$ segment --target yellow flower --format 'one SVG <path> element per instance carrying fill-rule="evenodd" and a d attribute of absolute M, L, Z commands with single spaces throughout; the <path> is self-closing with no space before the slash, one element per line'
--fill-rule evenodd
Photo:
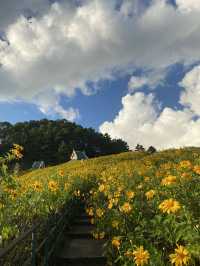
<path fill-rule="evenodd" d="M 59 170 L 59 174 L 62 178 L 64 175 L 64 171 L 63 170 Z"/>
<path fill-rule="evenodd" d="M 4 204 L 0 202 L 0 209 L 3 209 L 4 208 Z"/>
<path fill-rule="evenodd" d="M 99 191 L 102 192 L 106 189 L 105 188 L 104 184 L 101 184 L 99 187 Z"/>
<path fill-rule="evenodd" d="M 166 200 L 165 200 L 159 205 L 159 209 L 164 213 L 174 213 L 178 211 L 181 207 L 178 201 L 175 200 L 171 198 Z"/>
<path fill-rule="evenodd" d="M 43 189 L 42 183 L 41 182 L 36 180 L 33 184 L 32 186 L 34 191 L 39 192 L 41 192 Z"/>
<path fill-rule="evenodd" d="M 127 191 L 126 194 L 127 198 L 130 199 L 134 198 L 135 194 L 133 191 Z"/>
<path fill-rule="evenodd" d="M 48 187 L 51 192 L 56 192 L 58 189 L 58 183 L 55 181 L 52 180 L 48 182 Z"/>
<path fill-rule="evenodd" d="M 196 174 L 200 175 L 200 165 L 195 165 L 193 169 L 193 170 Z"/>
<path fill-rule="evenodd" d="M 154 196 L 156 192 L 154 191 L 156 190 L 149 190 L 149 191 L 145 193 L 145 195 L 147 199 L 148 200 L 152 199 Z"/>
<path fill-rule="evenodd" d="M 148 251 L 146 250 L 144 250 L 143 246 L 140 246 L 140 247 L 136 249 L 133 253 L 135 262 L 137 266 L 142 266 L 148 263 L 148 260 L 150 256 Z"/>
<path fill-rule="evenodd" d="M 105 232 L 100 232 L 98 233 L 93 233 L 93 237 L 98 240 L 103 239 L 105 236 Z"/>
<path fill-rule="evenodd" d="M 112 227 L 118 229 L 119 227 L 119 222 L 115 220 L 113 221 L 112 222 Z"/>
<path fill-rule="evenodd" d="M 187 160 L 184 160 L 179 163 L 180 168 L 191 168 L 192 166 L 191 162 Z"/>
<path fill-rule="evenodd" d="M 146 181 L 147 183 L 150 179 L 150 177 L 146 176 L 144 178 L 145 183 Z"/>
<path fill-rule="evenodd" d="M 177 183 L 176 182 L 176 176 L 170 175 L 162 179 L 161 184 L 164 185 L 169 185 Z"/>
<path fill-rule="evenodd" d="M 89 216 L 94 216 L 94 212 L 92 207 L 88 208 L 87 207 L 86 211 Z"/>
<path fill-rule="evenodd" d="M 133 251 L 128 250 L 128 251 L 125 252 L 124 255 L 129 258 L 131 258 L 135 255 L 133 255 Z"/>
<path fill-rule="evenodd" d="M 99 207 L 96 211 L 96 213 L 97 217 L 101 218 L 104 214 L 104 210 L 100 208 Z"/>
<path fill-rule="evenodd" d="M 80 190 L 76 190 L 75 192 L 74 190 L 74 194 L 76 197 L 80 197 L 81 193 Z"/>
<path fill-rule="evenodd" d="M 91 224 L 93 225 L 95 221 L 94 222 L 94 218 L 91 218 L 90 221 Z"/>
<path fill-rule="evenodd" d="M 108 209 L 112 209 L 113 205 L 113 203 L 111 199 L 108 204 Z"/>
<path fill-rule="evenodd" d="M 124 213 L 130 213 L 132 209 L 131 205 L 127 202 L 125 203 L 120 207 L 120 211 Z"/>
<path fill-rule="evenodd" d="M 185 247 L 181 245 L 177 245 L 177 248 L 175 249 L 175 253 L 170 255 L 170 260 L 172 264 L 175 264 L 175 266 L 179 266 L 186 265 L 188 262 L 190 258 L 189 252 L 188 251 Z"/>
<path fill-rule="evenodd" d="M 121 242 L 119 237 L 114 237 L 112 240 L 112 245 L 118 249 L 119 249 Z"/>

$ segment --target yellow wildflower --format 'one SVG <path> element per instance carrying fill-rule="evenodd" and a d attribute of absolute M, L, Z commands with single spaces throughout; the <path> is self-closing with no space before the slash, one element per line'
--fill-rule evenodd
<path fill-rule="evenodd" d="M 149 190 L 149 191 L 145 193 L 145 195 L 147 199 L 147 200 L 151 200 L 154 196 L 156 192 L 154 191 L 156 190 Z"/>
<path fill-rule="evenodd" d="M 142 266 L 148 263 L 148 260 L 150 256 L 148 251 L 146 250 L 144 250 L 143 246 L 141 246 L 134 251 L 133 252 L 135 262 L 137 266 Z"/>
<path fill-rule="evenodd" d="M 200 165 L 195 165 L 193 169 L 193 170 L 196 174 L 200 175 Z"/>
<path fill-rule="evenodd" d="M 118 229 L 119 227 L 119 222 L 115 220 L 113 221 L 112 222 L 112 227 Z"/>
<path fill-rule="evenodd" d="M 104 184 L 101 184 L 99 187 L 99 191 L 102 192 L 106 189 L 105 188 Z"/>
<path fill-rule="evenodd" d="M 120 207 L 120 211 L 124 213 L 130 213 L 130 212 L 132 209 L 131 205 L 129 204 L 131 203 L 126 202 Z"/>
<path fill-rule="evenodd" d="M 87 207 L 86 211 L 89 216 L 94 216 L 94 212 L 92 207 L 88 208 Z"/>
<path fill-rule="evenodd" d="M 81 193 L 80 190 L 76 190 L 75 192 L 74 190 L 74 194 L 76 197 L 80 197 Z"/>
<path fill-rule="evenodd" d="M 191 162 L 187 160 L 184 160 L 179 163 L 180 168 L 191 168 L 192 166 Z"/>
<path fill-rule="evenodd" d="M 178 201 L 175 200 L 171 198 L 166 200 L 165 200 L 159 205 L 159 209 L 164 213 L 174 213 L 178 211 L 181 207 Z"/>
<path fill-rule="evenodd" d="M 105 232 L 99 232 L 97 233 L 93 233 L 93 237 L 98 240 L 103 239 L 105 236 Z"/>
<path fill-rule="evenodd" d="M 121 242 L 119 237 L 114 237 L 112 240 L 112 245 L 118 249 L 119 249 Z"/>
<path fill-rule="evenodd" d="M 64 175 L 64 171 L 63 170 L 59 170 L 59 174 L 62 178 Z"/>
<path fill-rule="evenodd" d="M 41 192 L 43 190 L 43 186 L 41 182 L 37 180 L 33 183 L 33 185 L 32 186 L 34 191 L 39 192 Z"/>
<path fill-rule="evenodd" d="M 169 185 L 177 183 L 176 182 L 176 176 L 170 175 L 162 179 L 161 184 L 164 185 Z"/>
<path fill-rule="evenodd" d="M 126 194 L 127 198 L 130 199 L 134 198 L 135 194 L 133 191 L 127 191 Z"/>
<path fill-rule="evenodd" d="M 113 205 L 113 203 L 111 199 L 108 204 L 108 209 L 112 209 Z"/>
<path fill-rule="evenodd" d="M 58 183 L 56 181 L 52 180 L 51 179 L 48 183 L 48 187 L 51 192 L 56 192 L 58 189 Z"/>
<path fill-rule="evenodd" d="M 97 217 L 101 218 L 104 214 L 104 210 L 100 208 L 99 207 L 96 211 L 96 213 Z"/>
<path fill-rule="evenodd" d="M 172 264 L 175 264 L 175 266 L 179 266 L 186 265 L 188 262 L 190 258 L 189 252 L 188 251 L 185 247 L 181 245 L 177 245 L 177 248 L 175 249 L 175 253 L 170 255 L 170 260 Z"/>

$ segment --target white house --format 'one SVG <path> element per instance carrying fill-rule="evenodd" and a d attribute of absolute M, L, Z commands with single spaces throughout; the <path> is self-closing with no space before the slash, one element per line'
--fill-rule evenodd
<path fill-rule="evenodd" d="M 88 157 L 85 152 L 86 151 L 78 151 L 73 149 L 73 151 L 70 158 L 72 160 L 83 160 L 88 159 Z"/>

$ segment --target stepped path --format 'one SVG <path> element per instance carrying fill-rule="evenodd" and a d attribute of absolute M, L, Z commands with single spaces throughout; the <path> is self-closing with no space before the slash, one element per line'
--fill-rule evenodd
<path fill-rule="evenodd" d="M 106 258 L 103 252 L 103 246 L 106 240 L 95 240 L 92 235 L 92 231 L 93 231 L 95 227 L 89 223 L 89 217 L 84 213 L 79 215 L 70 229 L 63 237 L 63 244 L 61 248 L 57 254 L 56 262 L 55 266 L 106 266 Z"/>

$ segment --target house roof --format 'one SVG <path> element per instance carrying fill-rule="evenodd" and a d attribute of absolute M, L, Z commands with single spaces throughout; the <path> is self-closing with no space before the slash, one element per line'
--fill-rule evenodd
<path fill-rule="evenodd" d="M 85 151 L 83 151 L 73 150 L 73 154 L 74 152 L 77 156 L 77 159 L 81 160 L 82 159 L 87 159 L 88 158 L 86 154 L 85 155 Z"/>

